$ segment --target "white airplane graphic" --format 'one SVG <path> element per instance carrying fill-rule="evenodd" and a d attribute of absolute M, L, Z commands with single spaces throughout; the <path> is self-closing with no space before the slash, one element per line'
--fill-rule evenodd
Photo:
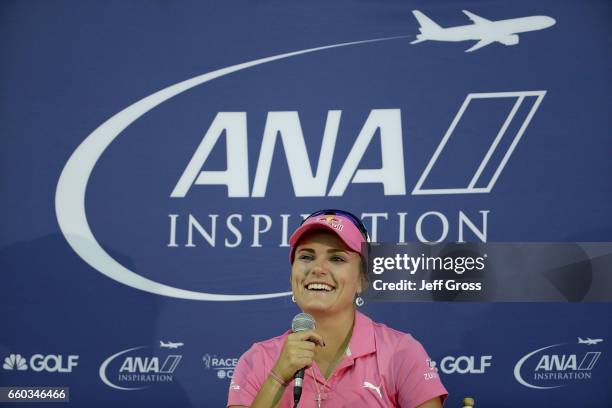
<path fill-rule="evenodd" d="M 162 341 L 160 341 L 160 347 L 165 348 L 172 349 L 176 349 L 184 345 L 184 343 L 180 342 L 170 342 L 165 343 Z"/>
<path fill-rule="evenodd" d="M 603 341 L 603 339 L 592 339 L 587 337 L 587 339 L 585 340 L 581 339 L 583 338 L 578 337 L 578 344 L 595 345 L 598 343 Z"/>
<path fill-rule="evenodd" d="M 490 44 L 494 42 L 498 42 L 507 46 L 511 45 L 515 45 L 519 43 L 519 38 L 518 33 L 540 30 L 547 28 L 555 24 L 556 20 L 547 16 L 533 16 L 494 21 L 489 20 L 474 14 L 466 10 L 462 10 L 470 19 L 474 24 L 446 28 L 442 27 L 418 10 L 413 10 L 412 12 L 420 25 L 419 29 L 421 33 L 416 36 L 416 40 L 411 42 L 411 44 L 419 43 L 427 40 L 438 41 L 455 42 L 473 40 L 479 41 L 464 52 L 471 52 Z"/>

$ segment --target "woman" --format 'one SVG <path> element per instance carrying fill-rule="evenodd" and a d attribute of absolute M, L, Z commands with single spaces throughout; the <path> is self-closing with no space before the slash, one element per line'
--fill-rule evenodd
<path fill-rule="evenodd" d="M 241 357 L 235 370 L 229 392 L 228 407 L 293 407 L 293 376 L 299 370 L 306 367 L 299 407 L 369 407 L 440 408 L 447 394 L 423 347 L 408 334 L 397 331 L 375 322 L 356 310 L 355 305 L 364 304 L 360 296 L 367 284 L 362 244 L 367 241 L 367 231 L 359 219 L 348 212 L 337 210 L 323 210 L 310 214 L 290 238 L 291 282 L 294 300 L 303 311 L 313 316 L 316 322 L 315 330 L 292 333 L 288 331 L 282 335 L 254 345 Z"/>

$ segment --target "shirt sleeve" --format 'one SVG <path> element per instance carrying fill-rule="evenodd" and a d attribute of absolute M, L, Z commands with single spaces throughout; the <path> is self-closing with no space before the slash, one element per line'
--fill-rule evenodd
<path fill-rule="evenodd" d="M 400 407 L 405 408 L 414 408 L 436 397 L 440 397 L 443 404 L 446 399 L 448 394 L 440 380 L 437 369 L 421 344 L 410 335 L 405 335 L 399 343 L 394 358 L 394 376 L 397 389 L 397 399 Z"/>
<path fill-rule="evenodd" d="M 255 344 L 241 356 L 234 370 L 228 393 L 227 407 L 232 406 L 250 406 L 265 381 L 265 371 L 263 349 L 257 344 Z"/>

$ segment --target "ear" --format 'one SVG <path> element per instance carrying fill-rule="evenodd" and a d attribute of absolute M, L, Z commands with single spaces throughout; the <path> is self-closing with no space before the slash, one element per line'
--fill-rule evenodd
<path fill-rule="evenodd" d="M 362 294 L 364 292 L 368 285 L 368 283 L 364 276 L 362 275 L 360 275 L 359 283 L 358 288 L 358 294 Z"/>
<path fill-rule="evenodd" d="M 367 266 L 363 258 L 362 258 L 360 263 L 359 284 L 359 292 L 362 293 L 369 285 L 369 283 L 367 277 Z"/>

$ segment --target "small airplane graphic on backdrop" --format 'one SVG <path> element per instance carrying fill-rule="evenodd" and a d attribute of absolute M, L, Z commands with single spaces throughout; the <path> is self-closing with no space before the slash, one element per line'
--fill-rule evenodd
<path fill-rule="evenodd" d="M 578 337 L 578 344 L 595 345 L 598 343 L 603 341 L 603 339 L 592 339 L 588 337 L 587 338 L 586 340 L 581 339 L 583 338 Z"/>
<path fill-rule="evenodd" d="M 502 20 L 492 21 L 477 15 L 466 10 L 462 10 L 470 19 L 474 24 L 446 28 L 442 27 L 418 10 L 413 10 L 412 12 L 420 25 L 419 29 L 421 33 L 416 36 L 416 40 L 410 43 L 414 44 L 429 40 L 433 41 L 456 42 L 472 40 L 479 41 L 464 52 L 471 52 L 495 42 L 503 44 L 507 46 L 511 45 L 515 45 L 519 43 L 519 38 L 518 33 L 540 30 L 547 28 L 555 24 L 556 20 L 551 17 L 545 16 L 532 16 Z"/>
<path fill-rule="evenodd" d="M 180 342 L 171 342 L 169 341 L 165 343 L 162 341 L 160 341 L 160 347 L 165 348 L 172 349 L 176 349 L 184 345 L 184 343 Z"/>

